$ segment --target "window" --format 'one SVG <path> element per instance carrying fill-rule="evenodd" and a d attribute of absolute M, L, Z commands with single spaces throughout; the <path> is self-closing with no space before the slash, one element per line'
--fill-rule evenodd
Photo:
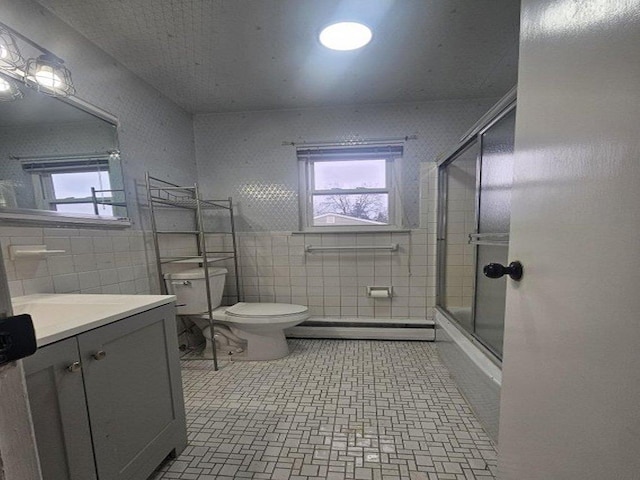
<path fill-rule="evenodd" d="M 305 230 L 321 230 L 325 228 L 352 230 L 361 229 L 376 230 L 397 226 L 396 208 L 398 203 L 396 191 L 398 164 L 402 154 L 402 146 L 385 146 L 383 147 L 359 147 L 299 149 L 301 192 L 300 198 L 302 223 Z"/>
<path fill-rule="evenodd" d="M 95 171 L 52 173 L 47 176 L 40 176 L 44 183 L 49 180 L 51 185 L 50 194 L 46 200 L 52 210 L 63 212 L 89 214 L 96 214 L 91 191 L 92 186 L 95 190 L 110 190 L 109 172 L 105 170 L 97 170 Z M 113 216 L 113 210 L 111 205 L 98 205 L 98 214 Z"/>
<path fill-rule="evenodd" d="M 112 196 L 108 156 L 98 156 L 94 158 L 45 158 L 22 160 L 22 169 L 32 174 L 35 195 L 38 208 L 68 213 L 87 214 L 91 215 L 96 214 L 114 216 Z"/>

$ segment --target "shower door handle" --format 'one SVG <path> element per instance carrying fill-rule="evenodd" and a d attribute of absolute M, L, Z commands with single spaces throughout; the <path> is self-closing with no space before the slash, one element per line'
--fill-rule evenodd
<path fill-rule="evenodd" d="M 516 281 L 520 281 L 523 275 L 523 268 L 522 264 L 518 261 L 512 262 L 506 267 L 501 264 L 497 263 L 491 263 L 483 267 L 483 272 L 486 277 L 494 279 L 500 278 L 505 275 L 507 275 L 512 279 Z"/>

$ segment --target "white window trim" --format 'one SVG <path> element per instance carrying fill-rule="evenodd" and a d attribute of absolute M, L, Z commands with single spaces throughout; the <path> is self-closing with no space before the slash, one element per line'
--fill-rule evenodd
<path fill-rule="evenodd" d="M 312 164 L 318 162 L 331 160 L 311 159 L 299 156 L 298 161 L 299 185 L 299 219 L 301 231 L 311 233 L 354 232 L 361 233 L 383 231 L 402 231 L 401 198 L 399 191 L 402 156 L 391 155 L 377 158 L 386 162 L 386 188 L 322 190 L 318 191 L 313 189 L 314 181 Z M 317 192 L 328 195 L 335 194 L 347 194 L 380 193 L 388 194 L 389 208 L 388 212 L 389 218 L 388 223 L 383 225 L 347 225 L 340 226 L 335 224 L 323 226 L 313 225 L 313 196 L 318 194 Z M 336 162 L 344 159 L 335 158 Z"/>
<path fill-rule="evenodd" d="M 74 204 L 89 204 L 96 208 L 93 194 L 81 197 L 56 198 L 52 175 L 56 174 L 89 172 L 97 170 L 107 172 L 111 176 L 112 171 L 120 171 L 119 158 L 118 152 L 107 152 L 105 153 L 95 153 L 47 156 L 15 157 L 21 162 L 23 170 L 31 175 L 37 209 L 57 212 L 57 205 Z M 98 205 L 109 205 L 114 209 L 111 214 L 102 215 L 96 210 L 94 215 L 110 217 L 116 215 L 118 207 L 126 207 L 126 202 L 116 202 L 113 197 L 113 192 L 124 192 L 124 189 L 112 189 L 100 190 L 96 189 L 96 193 L 101 193 Z M 68 215 L 86 215 L 78 212 L 73 212 Z M 110 192 L 111 196 L 103 196 L 105 192 Z M 68 212 L 59 212 L 63 215 Z"/>

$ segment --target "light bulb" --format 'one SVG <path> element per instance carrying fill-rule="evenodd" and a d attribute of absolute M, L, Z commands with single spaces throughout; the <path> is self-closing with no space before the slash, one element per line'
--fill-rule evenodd
<path fill-rule="evenodd" d="M 321 44 L 330 49 L 344 51 L 353 50 L 361 48 L 368 44 L 372 38 L 372 32 L 370 28 L 363 24 L 355 22 L 340 22 L 328 26 L 322 30 L 319 36 L 319 40 Z"/>
<path fill-rule="evenodd" d="M 47 65 L 41 65 L 38 70 L 35 74 L 35 78 L 38 84 L 48 88 L 59 88 L 63 86 L 63 82 L 62 81 L 53 68 Z"/>
<path fill-rule="evenodd" d="M 9 82 L 1 78 L 0 79 L 0 92 L 7 92 L 11 90 L 11 86 Z"/>

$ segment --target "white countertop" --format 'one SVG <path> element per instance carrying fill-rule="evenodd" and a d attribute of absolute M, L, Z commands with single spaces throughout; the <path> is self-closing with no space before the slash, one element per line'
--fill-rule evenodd
<path fill-rule="evenodd" d="M 14 315 L 26 313 L 32 316 L 38 346 L 40 347 L 151 309 L 156 307 L 174 302 L 176 297 L 172 295 L 119 295 L 97 294 L 36 294 L 12 298 Z"/>

